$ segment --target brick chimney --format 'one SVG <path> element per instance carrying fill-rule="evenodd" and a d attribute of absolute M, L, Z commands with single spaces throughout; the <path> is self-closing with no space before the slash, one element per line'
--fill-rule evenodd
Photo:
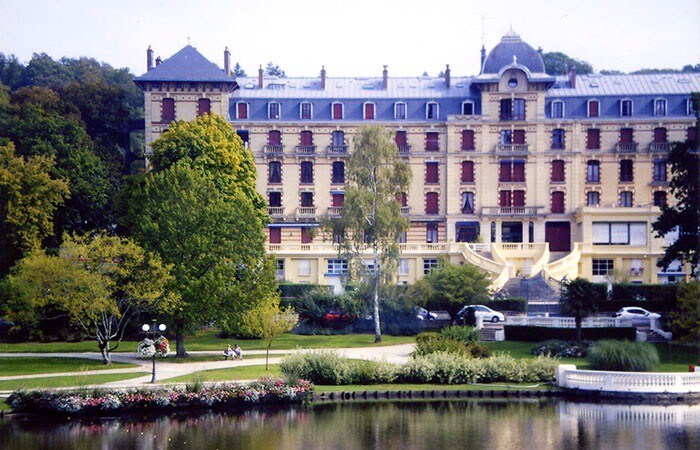
<path fill-rule="evenodd" d="M 149 46 L 147 50 L 147 71 L 148 71 L 152 70 L 153 66 L 153 51 L 150 45 Z"/>
<path fill-rule="evenodd" d="M 383 68 L 382 88 L 384 90 L 386 90 L 388 87 L 388 74 L 387 65 L 384 65 Z"/>
<path fill-rule="evenodd" d="M 575 89 L 576 85 L 576 70 L 575 66 L 572 66 L 569 71 L 569 84 L 570 88 Z"/>
<path fill-rule="evenodd" d="M 258 88 L 261 89 L 263 88 L 263 77 L 264 73 L 262 67 L 262 66 L 259 67 L 258 76 Z"/>
<path fill-rule="evenodd" d="M 162 62 L 162 60 L 160 56 L 156 57 L 155 64 L 157 68 Z"/>
<path fill-rule="evenodd" d="M 450 68 L 448 63 L 446 66 L 446 69 L 444 73 L 445 83 L 446 88 L 448 88 L 449 89 L 451 85 L 451 73 Z"/>
<path fill-rule="evenodd" d="M 230 57 L 230 52 L 227 47 L 225 47 L 224 54 L 224 70 L 227 76 L 231 76 Z"/>
<path fill-rule="evenodd" d="M 320 71 L 321 77 L 321 81 L 320 85 L 322 90 L 325 90 L 326 86 L 326 71 L 325 66 L 322 66 L 321 73 Z"/>

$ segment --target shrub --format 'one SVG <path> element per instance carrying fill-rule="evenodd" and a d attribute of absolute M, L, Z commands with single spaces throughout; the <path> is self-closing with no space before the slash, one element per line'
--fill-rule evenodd
<path fill-rule="evenodd" d="M 396 379 L 398 372 L 397 366 L 377 361 L 349 360 L 349 378 L 345 384 L 356 384 L 365 385 L 378 384 L 393 383 Z"/>
<path fill-rule="evenodd" d="M 469 327 L 450 326 L 444 329 L 440 333 L 430 332 L 420 333 L 416 338 L 416 349 L 414 353 L 417 355 L 425 355 L 439 352 L 456 354 L 468 357 L 489 357 L 489 348 L 475 341 L 475 337 L 480 335 L 479 330 Z"/>
<path fill-rule="evenodd" d="M 287 356 L 280 362 L 280 369 L 285 375 L 297 378 L 309 380 L 317 384 L 332 385 L 338 385 L 343 384 L 348 378 L 349 367 L 346 359 L 342 358 L 334 351 L 314 351 L 307 353 L 298 353 Z"/>
<path fill-rule="evenodd" d="M 478 341 L 481 339 L 481 334 L 480 330 L 474 327 L 466 326 L 447 326 L 440 331 L 440 335 L 445 339 L 450 339 L 466 344 Z"/>
<path fill-rule="evenodd" d="M 621 371 L 639 371 L 644 372 L 653 371 L 659 364 L 659 357 L 658 352 L 655 347 L 650 344 L 626 341 L 603 340 L 596 343 L 589 351 L 588 358 L 592 368 L 598 370 Z"/>
<path fill-rule="evenodd" d="M 577 342 L 557 340 L 549 340 L 539 343 L 530 350 L 533 355 L 549 355 L 557 357 L 585 357 L 591 344 L 590 341 Z"/>
<path fill-rule="evenodd" d="M 299 298 L 309 291 L 316 289 L 328 289 L 319 285 L 310 284 L 279 283 L 279 290 L 282 298 Z"/>
<path fill-rule="evenodd" d="M 544 339 L 576 340 L 576 328 L 561 328 L 530 326 L 524 326 L 504 325 L 505 336 L 507 340 L 534 342 L 540 342 Z M 595 328 L 582 328 L 582 339 L 587 340 L 614 339 L 625 339 L 634 340 L 636 336 L 636 328 L 632 327 L 599 327 Z"/>

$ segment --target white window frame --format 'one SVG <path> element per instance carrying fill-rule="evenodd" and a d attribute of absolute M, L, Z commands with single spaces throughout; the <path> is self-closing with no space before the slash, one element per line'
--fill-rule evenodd
<path fill-rule="evenodd" d="M 298 274 L 301 276 L 307 276 L 311 275 L 311 260 L 309 259 L 299 259 L 298 262 Z"/>
<path fill-rule="evenodd" d="M 469 100 L 465 101 L 463 101 L 461 105 L 461 111 L 462 115 L 466 115 L 468 116 L 475 115 L 475 104 L 473 101 Z M 466 114 L 464 111 L 464 106 L 468 104 L 470 104 L 472 108 L 472 113 L 470 114 Z"/>
<path fill-rule="evenodd" d="M 591 117 L 590 112 L 590 107 L 591 103 L 596 102 L 598 105 L 598 116 L 594 116 L 596 117 L 600 117 L 600 101 L 596 99 L 591 99 L 587 101 L 587 117 Z"/>
<path fill-rule="evenodd" d="M 624 190 L 619 192 L 619 206 L 622 207 L 633 207 L 634 205 L 634 192 L 630 190 Z M 623 194 L 629 194 L 630 200 L 630 204 L 628 205 L 624 205 L 623 202 Z"/>
<path fill-rule="evenodd" d="M 313 102 L 304 101 L 300 103 L 299 110 L 299 116 L 300 120 L 312 120 L 313 118 Z M 310 116 L 308 119 L 304 119 L 303 116 L 303 109 L 304 105 L 309 105 L 310 109 Z"/>
<path fill-rule="evenodd" d="M 348 261 L 345 259 L 340 259 L 334 258 L 336 259 L 327 259 L 327 275 L 348 275 Z"/>
<path fill-rule="evenodd" d="M 691 98 L 688 98 L 686 101 L 686 111 L 687 115 L 694 115 L 693 107 Z"/>
<path fill-rule="evenodd" d="M 424 259 L 423 260 L 423 269 L 424 275 L 428 274 L 431 270 L 436 269 L 439 267 L 439 261 L 438 259 L 430 258 L 426 258 Z"/>
<path fill-rule="evenodd" d="M 246 107 L 246 119 L 249 120 L 250 118 L 250 106 L 248 102 L 244 102 L 240 101 L 236 103 L 236 119 L 241 119 L 239 116 L 239 109 L 238 109 L 240 104 L 244 104 Z"/>
<path fill-rule="evenodd" d="M 398 275 L 402 276 L 406 276 L 409 275 L 409 263 L 407 258 L 401 258 L 399 259 L 398 270 Z"/>
<path fill-rule="evenodd" d="M 620 107 L 619 114 L 620 112 L 620 117 L 632 117 L 634 114 L 634 104 L 632 99 L 626 98 L 620 100 Z M 628 115 L 623 114 L 625 102 L 629 102 L 630 106 Z"/>
<path fill-rule="evenodd" d="M 439 112 L 439 103 L 435 101 L 427 101 L 426 104 L 425 116 L 426 120 L 439 120 L 440 115 Z M 435 105 L 435 117 L 429 117 L 429 113 L 431 105 Z"/>
<path fill-rule="evenodd" d="M 653 102 L 653 114 L 655 117 L 659 117 L 666 116 L 668 112 L 668 103 L 666 99 L 664 98 L 655 98 Z M 657 104 L 663 104 L 663 114 L 658 114 L 657 111 Z"/>
<path fill-rule="evenodd" d="M 599 207 L 600 203 L 600 192 L 596 191 L 588 191 L 586 194 L 586 206 L 589 207 Z M 596 195 L 596 203 L 592 204 L 590 202 L 592 195 Z"/>
<path fill-rule="evenodd" d="M 271 120 L 277 120 L 281 119 L 281 103 L 279 102 L 273 101 L 268 103 L 268 119 Z M 273 105 L 277 105 L 278 109 L 278 116 L 273 118 L 271 114 Z"/>
<path fill-rule="evenodd" d="M 394 105 L 394 119 L 397 120 L 406 120 L 408 116 L 407 110 L 408 111 L 406 102 L 395 102 Z M 398 117 L 397 110 L 398 109 L 398 105 L 403 105 L 404 109 L 404 113 L 403 117 Z"/>
<path fill-rule="evenodd" d="M 365 120 L 376 120 L 377 116 L 377 109 L 376 104 L 377 103 L 368 101 L 363 103 L 362 112 L 364 121 Z M 366 105 L 372 105 L 373 107 L 373 115 L 374 117 L 370 119 L 366 117 Z"/>
<path fill-rule="evenodd" d="M 331 120 L 333 120 L 344 120 L 345 116 L 344 103 L 339 101 L 335 101 L 331 103 L 331 112 L 330 110 Z M 334 111 L 336 103 L 341 105 L 341 117 L 338 119 L 334 118 Z"/>
<path fill-rule="evenodd" d="M 614 267 L 614 259 L 593 259 L 591 265 L 592 263 L 592 272 L 593 276 L 607 276 L 613 273 Z M 602 274 L 602 268 L 606 272 Z"/>
<path fill-rule="evenodd" d="M 555 100 L 551 102 L 550 107 L 550 114 L 551 118 L 564 118 L 565 116 L 565 103 L 561 100 Z M 555 109 L 555 105 L 559 105 L 560 103 L 561 107 L 561 114 L 560 116 L 556 116 L 554 115 Z"/>

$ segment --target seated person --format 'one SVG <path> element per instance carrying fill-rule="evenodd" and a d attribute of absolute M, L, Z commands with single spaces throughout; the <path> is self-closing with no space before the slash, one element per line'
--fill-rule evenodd
<path fill-rule="evenodd" d="M 229 357 L 230 357 L 232 361 L 236 356 L 236 355 L 230 344 L 228 344 L 226 349 L 223 351 L 224 359 L 226 359 Z"/>
<path fill-rule="evenodd" d="M 238 344 L 236 344 L 233 349 L 234 356 L 241 360 L 243 359 L 242 351 L 241 347 L 238 346 Z"/>

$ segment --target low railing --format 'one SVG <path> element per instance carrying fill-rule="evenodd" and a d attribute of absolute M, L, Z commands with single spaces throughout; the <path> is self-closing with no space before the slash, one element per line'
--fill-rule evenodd
<path fill-rule="evenodd" d="M 316 153 L 316 148 L 318 148 L 314 145 L 300 145 L 295 147 L 295 153 L 298 155 L 315 155 Z"/>
<path fill-rule="evenodd" d="M 529 326 L 534 326 L 554 328 L 575 328 L 575 319 L 572 317 L 540 317 L 514 316 L 508 318 L 508 325 Z M 635 325 L 632 319 L 622 319 L 611 317 L 593 317 L 583 319 L 582 324 L 582 328 L 599 328 L 622 327 L 631 327 Z"/>
<path fill-rule="evenodd" d="M 283 216 L 284 212 L 284 208 L 282 207 L 269 207 L 267 208 L 269 216 L 274 218 Z"/>
<path fill-rule="evenodd" d="M 538 215 L 540 209 L 545 208 L 542 206 L 524 207 L 516 206 L 509 207 L 484 207 L 480 210 L 482 215 L 501 216 L 529 216 Z"/>
<path fill-rule="evenodd" d="M 328 146 L 327 147 L 327 154 L 330 155 L 338 155 L 342 156 L 348 154 L 348 146 L 346 145 L 330 145 Z"/>
<path fill-rule="evenodd" d="M 700 372 L 677 373 L 641 372 L 623 372 L 605 371 L 577 370 L 575 365 L 558 365 L 556 377 L 556 383 L 558 387 L 588 391 L 607 392 L 654 393 L 700 393 Z"/>
<path fill-rule="evenodd" d="M 316 213 L 316 207 L 298 207 L 296 215 L 299 217 L 315 217 Z"/>
<path fill-rule="evenodd" d="M 529 144 L 497 144 L 495 147 L 495 153 L 521 154 L 525 154 L 529 153 Z"/>
<path fill-rule="evenodd" d="M 469 248 L 475 252 L 489 252 L 490 250 L 490 244 L 488 243 L 466 243 L 465 245 Z"/>
<path fill-rule="evenodd" d="M 264 153 L 267 155 L 282 155 L 284 152 L 284 146 L 282 145 L 265 145 L 263 148 Z"/>
<path fill-rule="evenodd" d="M 666 152 L 670 151 L 671 146 L 671 142 L 652 142 L 649 146 L 649 151 L 652 152 Z"/>
<path fill-rule="evenodd" d="M 287 253 L 310 252 L 337 254 L 339 250 L 339 245 L 331 243 L 291 244 L 293 243 L 277 244 L 269 244 L 268 242 L 267 247 L 268 252 L 278 253 L 282 252 Z M 438 253 L 447 253 L 450 249 L 450 244 L 444 243 L 404 243 L 399 245 L 400 252 L 405 253 L 425 253 L 429 254 Z M 359 248 L 359 252 L 372 252 L 372 245 L 366 245 Z"/>
<path fill-rule="evenodd" d="M 402 145 L 400 146 L 398 146 L 398 151 L 399 155 L 408 155 L 410 152 L 411 145 Z"/>
<path fill-rule="evenodd" d="M 508 267 L 505 264 L 486 258 L 476 252 L 475 248 L 470 245 L 463 246 L 463 255 L 466 260 L 471 263 L 477 266 L 494 274 L 502 274 L 504 269 Z"/>
<path fill-rule="evenodd" d="M 618 142 L 615 147 L 616 152 L 621 153 L 633 153 L 637 151 L 637 144 L 636 142 L 628 143 L 622 143 Z"/>
<path fill-rule="evenodd" d="M 338 217 L 342 215 L 342 207 L 334 206 L 330 207 L 328 207 L 327 214 L 329 216 L 334 217 Z"/>
<path fill-rule="evenodd" d="M 400 213 L 403 215 L 409 215 L 410 213 L 410 207 L 406 206 L 407 207 L 401 207 Z"/>

